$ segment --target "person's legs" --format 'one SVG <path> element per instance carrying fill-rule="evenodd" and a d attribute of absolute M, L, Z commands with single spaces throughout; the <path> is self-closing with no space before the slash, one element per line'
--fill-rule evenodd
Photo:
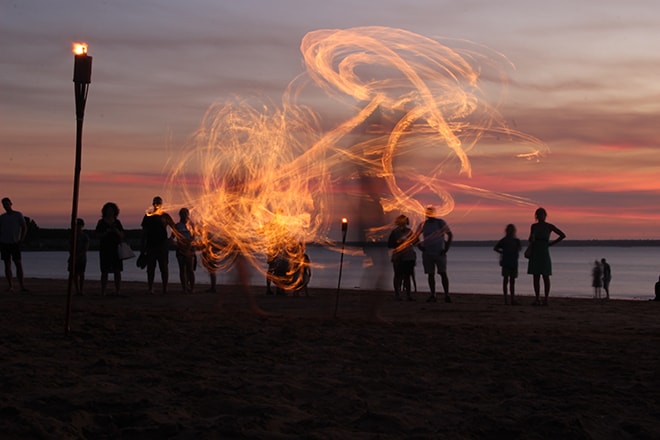
<path fill-rule="evenodd" d="M 148 257 L 147 270 L 148 291 L 149 293 L 153 293 L 153 284 L 155 275 L 156 259 L 153 257 Z"/>
<path fill-rule="evenodd" d="M 168 266 L 168 259 L 167 250 L 165 250 L 158 256 L 158 263 L 159 269 L 161 273 L 162 291 L 163 295 L 167 293 L 167 288 L 169 275 Z"/>
<path fill-rule="evenodd" d="M 184 294 L 187 292 L 187 269 L 186 265 L 185 256 L 180 254 L 177 251 L 176 257 L 178 265 L 180 283 Z"/>
<path fill-rule="evenodd" d="M 436 298 L 436 290 L 435 292 L 436 285 L 435 280 L 435 276 L 433 272 L 429 273 L 428 274 L 428 282 L 430 291 L 430 295 L 429 300 L 435 300 Z"/>
<path fill-rule="evenodd" d="M 8 257 L 8 259 L 4 260 L 5 272 L 5 276 L 7 280 L 8 284 L 8 291 L 12 291 L 13 289 L 13 278 L 11 266 L 11 261 Z"/>
<path fill-rule="evenodd" d="M 509 279 L 509 285 L 510 301 L 511 305 L 515 305 L 515 284 L 516 280 L 515 276 L 510 276 Z"/>
<path fill-rule="evenodd" d="M 502 289 L 504 298 L 504 303 L 507 304 L 507 295 L 509 280 L 509 276 L 505 274 L 506 275 L 503 275 Z"/>
<path fill-rule="evenodd" d="M 395 263 L 393 263 L 393 269 L 394 273 L 393 280 L 393 287 L 395 295 L 395 299 L 397 299 L 397 300 L 401 299 L 400 292 L 401 294 L 402 279 L 400 271 L 401 271 L 400 267 Z"/>
<path fill-rule="evenodd" d="M 195 283 L 194 260 L 194 256 L 192 256 L 187 259 L 188 263 L 186 268 L 187 276 L 187 283 L 189 291 L 189 293 L 194 293 Z"/>
<path fill-rule="evenodd" d="M 24 274 L 23 270 L 22 261 L 19 254 L 19 258 L 14 260 L 14 262 L 16 269 L 16 277 L 19 283 L 19 284 L 21 291 L 26 291 L 25 287 L 24 286 Z"/>
<path fill-rule="evenodd" d="M 536 298 L 536 304 L 540 304 L 540 274 L 533 274 L 533 287 Z"/>
<path fill-rule="evenodd" d="M 446 272 L 441 272 L 440 275 L 444 293 L 445 295 L 445 302 L 451 302 L 451 299 L 449 293 L 449 283 L 448 276 Z"/>
<path fill-rule="evenodd" d="M 85 279 L 85 272 L 83 271 L 78 273 L 78 293 L 79 295 L 83 295 L 84 293 L 84 289 L 83 291 Z"/>
<path fill-rule="evenodd" d="M 548 298 L 550 291 L 551 285 L 550 281 L 550 277 L 551 276 L 543 274 L 544 290 L 544 294 L 545 298 L 544 303 L 546 306 L 548 303 Z"/>
<path fill-rule="evenodd" d="M 114 277 L 115 293 L 117 296 L 120 292 L 121 282 L 121 271 L 118 270 L 114 272 Z"/>
<path fill-rule="evenodd" d="M 101 271 L 101 295 L 104 296 L 105 296 L 106 289 L 107 285 L 108 277 L 108 272 L 106 271 Z"/>

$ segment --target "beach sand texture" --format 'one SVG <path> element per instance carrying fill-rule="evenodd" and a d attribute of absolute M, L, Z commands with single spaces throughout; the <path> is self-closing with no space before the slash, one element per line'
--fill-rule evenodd
<path fill-rule="evenodd" d="M 147 295 L 145 283 L 125 283 L 120 297 L 98 297 L 98 282 L 88 282 L 86 296 L 74 296 L 69 337 L 65 335 L 67 281 L 27 279 L 29 293 L 0 293 L 0 437 L 4 439 L 208 439 L 231 438 L 290 439 L 417 439 L 438 438 L 463 439 L 649 439 L 660 438 L 660 303 L 639 301 L 551 298 L 550 307 L 531 307 L 532 297 L 522 297 L 520 306 L 505 306 L 500 295 L 454 295 L 454 303 L 426 303 L 421 293 L 415 302 L 394 302 L 390 293 L 341 290 L 337 320 L 334 316 L 336 290 L 311 289 L 311 297 L 264 296 L 262 288 L 252 288 L 259 306 L 268 316 L 252 315 L 237 286 L 220 286 L 223 295 L 206 293 L 184 295 L 174 282 L 168 295 Z M 382 299 L 381 315 L 388 323 L 366 320 L 373 299 Z"/>

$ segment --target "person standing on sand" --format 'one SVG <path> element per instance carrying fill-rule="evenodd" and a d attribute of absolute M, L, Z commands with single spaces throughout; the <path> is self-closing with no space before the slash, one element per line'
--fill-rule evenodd
<path fill-rule="evenodd" d="M 592 287 L 594 287 L 594 299 L 601 299 L 602 275 L 602 269 L 599 261 L 595 259 L 594 263 L 594 267 L 592 269 Z"/>
<path fill-rule="evenodd" d="M 114 274 L 115 295 L 119 295 L 121 284 L 121 273 L 123 270 L 123 263 L 118 254 L 118 248 L 119 244 L 124 238 L 124 228 L 118 218 L 119 212 L 118 205 L 112 202 L 107 202 L 102 208 L 102 218 L 98 220 L 95 231 L 99 239 L 99 262 L 101 274 L 101 295 L 105 296 L 109 272 Z"/>
<path fill-rule="evenodd" d="M 602 274 L 602 286 L 605 291 L 606 295 L 606 299 L 610 299 L 609 292 L 609 286 L 612 278 L 611 273 L 611 266 L 607 262 L 605 258 L 601 258 Z"/>
<path fill-rule="evenodd" d="M 13 259 L 16 270 L 16 278 L 19 284 L 21 292 L 28 292 L 24 285 L 24 275 L 22 263 L 22 258 L 20 246 L 26 237 L 28 228 L 24 217 L 21 212 L 13 210 L 13 205 L 10 199 L 6 197 L 2 199 L 2 205 L 5 210 L 4 214 L 0 215 L 0 252 L 1 258 L 4 262 L 5 274 L 8 284 L 7 292 L 13 292 L 13 277 L 11 263 Z"/>
<path fill-rule="evenodd" d="M 552 265 L 550 256 L 549 247 L 565 239 L 566 235 L 558 228 L 554 225 L 546 222 L 547 214 L 546 210 L 541 207 L 535 211 L 536 222 L 530 226 L 529 245 L 531 248 L 531 254 L 529 258 L 527 274 L 533 274 L 533 286 L 536 298 L 534 305 L 548 305 L 548 298 L 551 286 L 550 281 L 550 277 L 552 274 Z M 541 303 L 540 296 L 540 280 L 542 276 L 544 284 L 544 299 Z M 550 241 L 550 237 L 553 232 L 558 236 L 555 240 Z"/>
<path fill-rule="evenodd" d="M 518 265 L 519 253 L 521 249 L 521 241 L 517 238 L 515 225 L 510 224 L 505 227 L 505 235 L 494 247 L 494 251 L 500 253 L 500 260 L 501 272 L 503 279 L 502 287 L 504 298 L 504 303 L 508 305 L 507 294 L 507 287 L 510 294 L 510 301 L 511 305 L 515 305 L 515 281 L 518 275 Z"/>
<path fill-rule="evenodd" d="M 152 202 L 152 209 L 144 215 L 141 225 L 142 229 L 141 252 L 146 255 L 147 263 L 148 293 L 153 294 L 153 286 L 155 275 L 155 269 L 157 263 L 161 274 L 162 293 L 166 295 L 169 275 L 168 267 L 170 239 L 169 241 L 168 226 L 174 233 L 175 229 L 175 224 L 170 215 L 162 210 L 162 206 L 163 202 L 161 197 L 155 196 Z"/>
<path fill-rule="evenodd" d="M 178 235 L 172 234 L 171 239 L 176 243 L 176 256 L 179 268 L 179 275 L 182 288 L 184 293 L 194 293 L 195 281 L 196 255 L 193 243 L 192 225 L 190 221 L 190 213 L 189 209 L 184 207 L 179 210 L 180 221 L 175 226 L 175 230 L 178 231 Z"/>
<path fill-rule="evenodd" d="M 409 219 L 404 215 L 400 215 L 395 221 L 396 227 L 390 234 L 388 240 L 388 248 L 393 249 L 391 258 L 393 266 L 394 274 L 393 282 L 396 300 L 402 301 L 401 290 L 405 292 L 408 301 L 414 300 L 411 294 L 411 281 L 414 271 L 416 256 L 413 244 L 414 244 L 412 230 L 408 227 L 409 223 Z"/>
<path fill-rule="evenodd" d="M 660 276 L 658 280 L 655 284 L 655 297 L 650 301 L 660 301 Z"/>
<path fill-rule="evenodd" d="M 451 302 L 451 298 L 449 295 L 449 282 L 447 272 L 447 253 L 451 246 L 453 239 L 453 234 L 446 222 L 442 219 L 435 217 L 436 211 L 433 206 L 428 206 L 425 211 L 426 219 L 418 231 L 416 235 L 423 235 L 423 240 L 418 246 L 422 251 L 422 258 L 424 271 L 428 276 L 428 282 L 430 290 L 430 295 L 426 302 L 437 302 L 436 290 L 435 273 L 436 269 L 440 275 L 445 297 L 445 302 Z"/>

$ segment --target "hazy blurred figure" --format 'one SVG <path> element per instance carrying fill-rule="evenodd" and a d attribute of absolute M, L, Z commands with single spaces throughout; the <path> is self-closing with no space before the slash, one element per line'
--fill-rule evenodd
<path fill-rule="evenodd" d="M 4 262 L 5 274 L 8 284 L 7 292 L 13 291 L 13 277 L 11 265 L 12 259 L 16 269 L 16 279 L 18 280 L 21 292 L 28 292 L 24 285 L 24 275 L 22 263 L 22 258 L 20 246 L 25 239 L 28 230 L 26 221 L 21 212 L 13 210 L 13 206 L 12 201 L 6 197 L 2 199 L 2 203 L 5 213 L 0 216 L 0 250 L 1 258 Z"/>
<path fill-rule="evenodd" d="M 118 217 L 120 211 L 117 205 L 112 202 L 107 202 L 102 208 L 101 212 L 102 216 L 98 221 L 95 229 L 99 242 L 99 261 L 101 273 L 101 295 L 105 296 L 108 279 L 108 274 L 112 272 L 114 276 L 115 294 L 119 294 L 121 285 L 121 273 L 123 270 L 123 263 L 118 254 L 118 248 L 119 244 L 124 238 L 124 229 Z"/>
<path fill-rule="evenodd" d="M 453 239 L 453 234 L 446 222 L 442 219 L 435 217 L 436 213 L 436 209 L 432 206 L 428 206 L 425 212 L 426 220 L 420 227 L 417 235 L 421 234 L 424 240 L 417 245 L 422 251 L 422 258 L 424 270 L 428 277 L 428 282 L 430 290 L 430 295 L 426 302 L 437 302 L 435 275 L 436 269 L 441 278 L 442 285 L 445 297 L 445 302 L 451 302 L 451 298 L 449 294 L 449 282 L 447 272 L 447 253 L 451 246 Z"/>
<path fill-rule="evenodd" d="M 74 255 L 75 261 L 75 271 L 73 275 L 74 287 L 77 295 L 84 295 L 83 289 L 84 285 L 87 260 L 87 252 L 89 248 L 89 236 L 84 231 L 85 224 L 83 219 L 77 217 L 76 224 L 77 229 L 76 246 Z M 71 255 L 68 262 L 68 271 L 71 272 Z"/>
<path fill-rule="evenodd" d="M 384 212 L 380 202 L 380 195 L 383 190 L 383 183 L 381 179 L 364 175 L 359 175 L 360 195 L 358 206 L 358 215 L 356 223 L 359 239 L 363 244 L 365 256 L 360 286 L 366 292 L 362 296 L 368 319 L 379 321 L 384 321 L 380 313 L 384 297 L 379 291 L 387 289 L 386 279 L 384 270 L 388 263 L 388 250 L 381 241 L 385 237 L 381 237 L 379 229 L 387 225 Z"/>
<path fill-rule="evenodd" d="M 516 227 L 512 224 L 508 224 L 505 229 L 505 236 L 494 246 L 494 250 L 500 254 L 500 259 L 501 273 L 503 278 L 502 287 L 504 298 L 504 303 L 508 304 L 507 292 L 510 294 L 510 302 L 512 305 L 517 304 L 515 301 L 515 282 L 518 275 L 518 265 L 519 255 L 521 248 L 521 243 L 516 234 Z"/>
<path fill-rule="evenodd" d="M 162 289 L 162 293 L 166 295 L 167 291 L 169 273 L 168 269 L 169 253 L 169 246 L 170 242 L 167 228 L 170 227 L 173 232 L 175 231 L 175 224 L 170 215 L 162 210 L 162 206 L 163 202 L 161 197 L 157 196 L 153 198 L 151 211 L 145 214 L 141 223 L 142 231 L 141 248 L 141 252 L 145 254 L 147 258 L 147 264 L 148 292 L 153 294 L 153 286 L 155 275 L 155 269 L 157 263 L 161 273 Z"/>
<path fill-rule="evenodd" d="M 609 288 L 612 277 L 611 272 L 611 267 L 604 257 L 601 259 L 602 273 L 602 282 L 603 288 L 606 294 L 606 299 L 610 298 L 609 292 Z"/>
<path fill-rule="evenodd" d="M 552 265 L 549 251 L 549 247 L 563 240 L 566 236 L 561 230 L 554 225 L 546 222 L 547 214 L 545 208 L 538 208 L 535 212 L 536 223 L 532 224 L 530 228 L 529 245 L 531 248 L 531 254 L 528 263 L 528 268 L 527 273 L 533 275 L 533 286 L 536 298 L 534 305 L 548 305 L 548 298 L 550 291 L 550 277 L 552 274 Z M 545 296 L 542 303 L 540 299 L 540 279 L 542 276 L 544 283 L 544 292 Z M 553 232 L 558 236 L 554 241 L 550 241 L 550 237 Z"/>

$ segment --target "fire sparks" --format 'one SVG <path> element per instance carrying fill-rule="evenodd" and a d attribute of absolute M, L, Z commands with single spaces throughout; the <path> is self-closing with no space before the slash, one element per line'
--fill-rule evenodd
<path fill-rule="evenodd" d="M 384 212 L 399 211 L 410 213 L 411 220 L 422 220 L 425 203 L 435 203 L 438 215 L 446 215 L 453 209 L 454 200 L 448 189 L 459 189 L 481 195 L 488 190 L 455 184 L 452 175 L 472 176 L 471 151 L 488 137 L 503 137 L 524 147 L 517 157 L 536 157 L 545 147 L 535 138 L 507 127 L 497 109 L 503 92 L 488 100 L 480 80 L 503 89 L 507 62 L 501 55 L 465 42 L 455 49 L 433 39 L 402 30 L 382 27 L 363 27 L 344 30 L 321 30 L 308 33 L 302 40 L 301 50 L 307 71 L 290 83 L 278 108 L 262 100 L 235 99 L 209 109 L 199 129 L 171 173 L 172 188 L 178 188 L 198 221 L 202 248 L 213 249 L 214 260 L 231 262 L 236 253 L 245 256 L 254 267 L 265 272 L 264 259 L 279 255 L 288 260 L 287 279 L 292 280 L 303 263 L 304 243 L 325 242 L 331 220 L 329 195 L 334 184 L 361 176 L 380 179 L 389 193 L 378 197 Z M 323 90 L 348 115 L 329 129 L 321 129 L 322 112 L 299 103 L 310 89 Z"/>

